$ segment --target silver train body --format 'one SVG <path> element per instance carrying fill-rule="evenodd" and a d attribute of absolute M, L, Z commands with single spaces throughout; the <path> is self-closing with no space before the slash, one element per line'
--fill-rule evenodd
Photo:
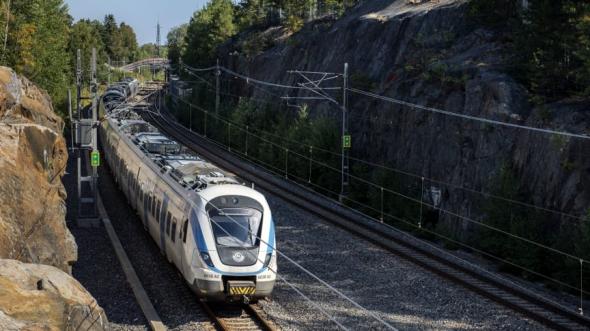
<path fill-rule="evenodd" d="M 103 99 L 103 109 L 107 115 L 111 109 L 117 108 L 116 114 L 107 116 L 101 127 L 101 141 L 106 159 L 112 170 L 120 187 L 143 222 L 143 225 L 170 263 L 174 263 L 192 289 L 199 296 L 214 301 L 254 300 L 271 295 L 276 278 L 277 260 L 275 249 L 275 229 L 271 211 L 263 194 L 238 182 L 239 179 L 192 153 L 183 146 L 167 137 L 131 109 L 119 113 L 119 109 L 125 108 L 129 99 L 136 96 L 131 93 L 118 103 L 109 97 L 108 91 Z M 111 97 L 118 94 L 118 90 L 112 91 Z"/>

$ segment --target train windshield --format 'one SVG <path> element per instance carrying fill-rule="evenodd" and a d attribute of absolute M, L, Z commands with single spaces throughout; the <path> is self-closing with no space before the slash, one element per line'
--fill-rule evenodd
<path fill-rule="evenodd" d="M 209 213 L 213 231 L 217 245 L 229 247 L 254 247 L 258 245 L 258 237 L 262 220 L 262 213 L 256 209 L 246 208 L 225 208 L 218 210 L 210 210 Z"/>

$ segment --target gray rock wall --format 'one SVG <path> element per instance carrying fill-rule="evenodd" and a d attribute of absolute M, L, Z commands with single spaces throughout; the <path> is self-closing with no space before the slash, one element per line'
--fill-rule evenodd
<path fill-rule="evenodd" d="M 240 45 L 243 35 L 221 47 L 219 53 L 222 63 L 239 72 L 267 81 L 294 84 L 299 81 L 296 76 L 287 74 L 288 69 L 341 72 L 345 61 L 351 65 L 351 86 L 410 102 L 464 114 L 519 124 L 550 128 L 578 133 L 588 132 L 588 102 L 565 102 L 548 105 L 536 109 L 529 103 L 527 91 L 508 74 L 504 67 L 508 60 L 502 56 L 503 45 L 495 33 L 469 25 L 465 11 L 466 0 L 443 0 L 416 6 L 407 5 L 405 1 L 379 0 L 365 2 L 334 23 L 327 18 L 306 25 L 301 33 L 283 39 L 277 38 L 277 45 L 259 54 L 245 54 Z M 514 184 L 520 193 L 519 199 L 577 215 L 585 214 L 588 204 L 588 142 L 490 125 L 409 108 L 351 94 L 350 102 L 354 157 L 386 165 L 474 190 L 491 191 L 503 165 L 511 166 L 519 181 Z M 426 181 L 426 186 L 443 188 L 442 208 L 476 219 L 486 218 L 481 206 L 481 195 Z M 340 112 L 326 103 L 311 104 L 312 116 L 327 115 L 339 122 Z M 469 224 L 443 214 L 441 223 L 460 234 L 471 228 Z M 268 98 L 267 93 L 245 88 L 257 98 Z M 558 215 L 552 215 L 556 221 L 563 219 Z M 290 92 L 291 97 L 299 92 Z"/>

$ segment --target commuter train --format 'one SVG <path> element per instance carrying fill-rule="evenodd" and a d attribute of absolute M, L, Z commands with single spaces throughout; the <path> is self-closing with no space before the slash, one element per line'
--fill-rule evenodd
<path fill-rule="evenodd" d="M 102 98 L 101 109 L 106 116 L 99 131 L 106 160 L 115 175 L 116 180 L 133 208 L 137 211 L 145 229 L 157 244 L 165 257 L 176 266 L 194 292 L 200 297 L 213 301 L 255 301 L 271 294 L 276 279 L 277 263 L 274 221 L 268 203 L 261 193 L 241 183 L 238 178 L 208 162 L 159 131 L 140 116 L 142 108 L 132 102 L 143 94 L 136 80 L 127 80 L 108 89 Z"/>

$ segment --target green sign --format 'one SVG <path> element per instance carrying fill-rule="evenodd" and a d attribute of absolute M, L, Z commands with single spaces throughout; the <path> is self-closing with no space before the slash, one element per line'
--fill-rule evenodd
<path fill-rule="evenodd" d="M 343 147 L 346 148 L 351 148 L 351 136 L 349 135 L 344 135 L 343 138 Z"/>
<path fill-rule="evenodd" d="M 91 165 L 92 167 L 96 167 L 100 166 L 100 154 L 98 151 L 94 150 L 91 154 Z"/>

